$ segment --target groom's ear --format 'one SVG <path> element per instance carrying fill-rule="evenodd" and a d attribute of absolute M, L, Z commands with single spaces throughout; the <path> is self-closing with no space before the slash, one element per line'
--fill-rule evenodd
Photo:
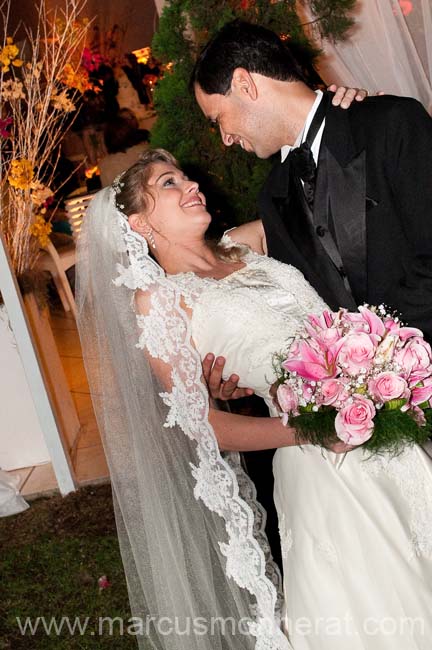
<path fill-rule="evenodd" d="M 250 72 L 243 68 L 239 67 L 234 70 L 233 74 L 231 87 L 233 92 L 244 98 L 247 97 L 253 100 L 257 99 L 257 88 L 253 78 Z"/>
<path fill-rule="evenodd" d="M 143 236 L 148 232 L 149 226 L 143 215 L 138 213 L 134 213 L 128 216 L 128 221 L 130 226 L 132 230 Z"/>

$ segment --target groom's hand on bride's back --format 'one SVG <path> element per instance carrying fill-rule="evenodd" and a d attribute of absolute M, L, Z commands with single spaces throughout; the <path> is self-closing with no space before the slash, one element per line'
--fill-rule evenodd
<path fill-rule="evenodd" d="M 227 400 L 236 399 L 252 395 L 254 391 L 249 388 L 238 388 L 239 379 L 238 375 L 234 374 L 230 375 L 227 380 L 223 380 L 223 373 L 226 360 L 222 356 L 215 357 L 214 353 L 207 354 L 202 363 L 203 375 L 206 382 L 210 396 L 214 399 Z"/>

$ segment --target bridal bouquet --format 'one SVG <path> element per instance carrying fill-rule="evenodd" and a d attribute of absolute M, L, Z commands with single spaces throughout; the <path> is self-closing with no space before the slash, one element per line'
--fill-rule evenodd
<path fill-rule="evenodd" d="M 355 314 L 342 309 L 334 313 L 326 311 L 320 316 L 309 316 L 302 331 L 291 343 L 286 354 L 279 356 L 275 366 L 279 381 L 277 397 L 284 422 L 294 426 L 303 441 L 324 446 L 337 437 L 350 445 L 361 445 L 371 453 L 389 452 L 396 455 L 406 445 L 425 442 L 432 430 L 432 351 L 419 329 L 402 326 L 397 318 L 386 314 L 385 309 L 362 306 Z"/>

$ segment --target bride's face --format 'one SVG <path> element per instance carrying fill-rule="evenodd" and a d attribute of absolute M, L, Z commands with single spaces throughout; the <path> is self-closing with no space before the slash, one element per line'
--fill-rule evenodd
<path fill-rule="evenodd" d="M 190 181 L 181 170 L 168 163 L 160 162 L 153 165 L 148 184 L 148 188 L 154 200 L 154 204 L 150 201 L 150 208 L 146 216 L 146 220 L 153 229 L 155 233 L 163 237 L 172 243 L 179 243 L 202 236 L 208 228 L 211 218 L 206 208 L 206 201 L 204 196 L 199 190 L 198 182 Z"/>

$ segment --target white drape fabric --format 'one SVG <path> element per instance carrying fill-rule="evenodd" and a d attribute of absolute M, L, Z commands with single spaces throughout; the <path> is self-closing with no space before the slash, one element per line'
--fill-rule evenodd
<path fill-rule="evenodd" d="M 17 478 L 12 476 L 7 473 L 0 470 L 0 517 L 8 516 L 19 513 L 25 510 L 29 507 L 25 500 L 20 496 L 17 484 L 18 482 Z"/>
<path fill-rule="evenodd" d="M 335 44 L 326 39 L 322 40 L 312 23 L 305 26 L 306 31 L 323 51 L 317 66 L 321 76 L 325 82 L 369 89 L 371 93 L 381 90 L 386 93 L 413 97 L 421 101 L 428 111 L 432 113 L 432 0 L 359 0 L 354 16 L 356 23 L 347 39 Z M 299 9 L 306 24 L 314 19 L 308 4 L 301 3 Z"/>

